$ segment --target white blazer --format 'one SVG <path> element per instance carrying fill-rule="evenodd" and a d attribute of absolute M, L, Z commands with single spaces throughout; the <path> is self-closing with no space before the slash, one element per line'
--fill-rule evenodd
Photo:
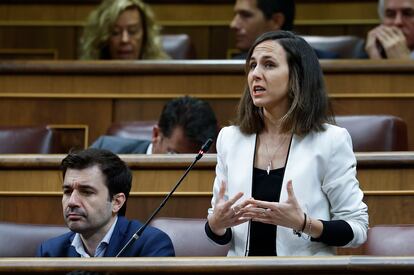
<path fill-rule="evenodd" d="M 368 222 L 367 206 L 362 202 L 363 194 L 359 187 L 359 183 L 356 177 L 356 160 L 352 148 L 352 142 L 347 130 L 333 125 L 325 124 L 326 131 L 320 132 L 312 132 L 304 137 L 293 136 L 284 175 L 280 198 L 281 202 L 287 200 L 286 182 L 292 180 L 294 191 L 302 210 L 314 219 L 328 220 L 345 220 L 352 227 L 354 238 L 346 247 L 352 247 L 360 245 L 365 242 L 367 236 Z M 255 152 L 256 134 L 250 135 L 243 135 L 237 126 L 232 126 L 221 129 L 217 141 L 217 154 L 216 177 L 214 182 L 212 204 L 213 208 L 215 199 L 219 192 L 221 181 L 227 182 L 227 196 L 230 198 L 240 191 L 245 194 L 238 202 L 251 197 L 252 187 L 253 163 Z M 335 255 L 337 250 L 320 242 L 314 242 L 294 235 L 292 229 L 277 225 L 276 250 L 278 256 Z M 251 223 L 247 222 L 232 228 L 232 238 L 229 256 L 241 256 L 248 255 L 249 240 L 249 227 Z"/>

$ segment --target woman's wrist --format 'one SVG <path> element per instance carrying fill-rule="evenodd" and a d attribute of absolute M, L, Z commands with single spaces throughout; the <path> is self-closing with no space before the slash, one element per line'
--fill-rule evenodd
<path fill-rule="evenodd" d="M 221 228 L 217 227 L 217 226 L 213 220 L 215 219 L 213 218 L 208 218 L 208 224 L 211 230 L 215 235 L 219 236 L 223 236 L 226 232 L 226 228 Z"/>
<path fill-rule="evenodd" d="M 304 211 L 302 217 L 304 218 L 296 225 L 296 229 L 293 229 L 294 234 L 295 234 L 300 237 L 303 234 L 301 233 L 305 233 L 305 231 L 307 223 L 307 215 Z"/>
<path fill-rule="evenodd" d="M 309 236 L 310 236 L 313 238 L 318 238 L 321 236 L 323 229 L 323 223 L 319 220 L 312 219 L 312 218 L 308 216 L 307 219 L 307 223 L 303 232 Z"/>
<path fill-rule="evenodd" d="M 312 219 L 312 218 L 305 213 L 303 213 L 303 219 L 301 225 L 298 224 L 296 227 L 298 229 L 293 229 L 293 233 L 299 237 L 301 237 L 303 233 L 313 238 L 319 238 L 321 235 L 323 231 L 323 223 L 319 220 Z"/>

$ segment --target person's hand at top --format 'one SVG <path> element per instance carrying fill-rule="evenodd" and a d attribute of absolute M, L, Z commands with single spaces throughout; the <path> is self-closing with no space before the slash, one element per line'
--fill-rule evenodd
<path fill-rule="evenodd" d="M 367 53 L 371 59 L 379 59 L 383 58 L 394 59 L 410 59 L 410 51 L 407 46 L 407 42 L 405 37 L 402 31 L 398 27 L 390 26 L 380 25 L 369 32 L 367 38 L 365 49 Z M 387 57 L 382 57 L 381 53 L 382 48 L 386 56 Z"/>
<path fill-rule="evenodd" d="M 215 202 L 213 213 L 208 214 L 208 222 L 211 230 L 217 235 L 221 236 L 225 234 L 226 229 L 240 224 L 246 222 L 247 220 L 243 218 L 240 209 L 240 205 L 236 205 L 236 203 L 243 195 L 242 191 L 236 194 L 236 195 L 228 200 L 227 201 L 225 197 L 226 187 L 226 183 L 222 181 L 220 188 L 218 196 Z"/>

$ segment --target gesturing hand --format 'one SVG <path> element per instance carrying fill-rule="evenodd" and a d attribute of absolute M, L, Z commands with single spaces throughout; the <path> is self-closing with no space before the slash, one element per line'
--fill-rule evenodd
<path fill-rule="evenodd" d="M 232 227 L 247 221 L 248 220 L 243 219 L 240 211 L 240 207 L 234 205 L 243 195 L 242 191 L 236 194 L 236 195 L 228 200 L 225 200 L 226 184 L 225 182 L 222 182 L 220 188 L 218 196 L 216 199 L 213 213 L 208 215 L 208 222 L 211 229 L 215 234 L 220 236 L 225 234 L 227 228 Z"/>
<path fill-rule="evenodd" d="M 290 228 L 297 230 L 301 230 L 303 226 L 304 220 L 304 215 L 302 210 L 296 198 L 293 189 L 292 182 L 290 179 L 287 184 L 287 189 L 288 197 L 285 202 L 270 202 L 251 199 L 246 200 L 241 206 L 242 206 L 240 213 L 242 213 L 243 217 L 262 223 L 278 225 Z"/>

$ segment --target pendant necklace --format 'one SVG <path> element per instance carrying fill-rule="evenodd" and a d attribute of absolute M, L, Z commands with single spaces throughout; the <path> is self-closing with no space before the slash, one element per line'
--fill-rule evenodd
<path fill-rule="evenodd" d="M 270 158 L 268 162 L 267 169 L 266 168 L 267 175 L 269 175 L 272 168 L 272 161 L 275 157 L 277 153 L 282 146 L 285 142 L 286 139 L 284 138 L 279 144 L 276 149 L 272 156 L 269 152 L 269 151 L 267 143 L 265 142 L 266 151 L 268 156 L 269 156 L 270 154 Z"/>

